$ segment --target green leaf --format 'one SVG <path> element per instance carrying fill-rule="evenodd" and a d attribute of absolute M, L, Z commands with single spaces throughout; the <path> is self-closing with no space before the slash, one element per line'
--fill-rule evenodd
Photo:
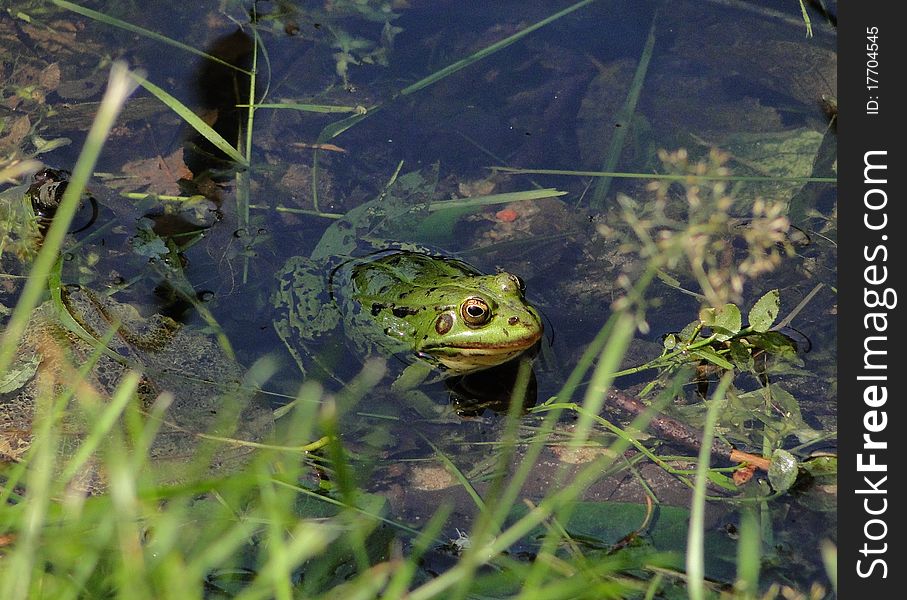
<path fill-rule="evenodd" d="M 748 316 L 749 325 L 754 331 L 761 332 L 766 332 L 772 326 L 776 319 L 780 308 L 780 299 L 778 290 L 774 289 L 762 296 L 751 309 Z"/>
<path fill-rule="evenodd" d="M 47 140 L 34 134 L 32 138 L 32 142 L 35 147 L 35 155 L 46 153 L 71 144 L 71 139 L 63 137 Z"/>
<path fill-rule="evenodd" d="M 805 460 L 803 466 L 814 478 L 818 478 L 822 477 L 826 478 L 830 481 L 835 481 L 838 473 L 838 460 L 837 456 L 818 456 Z"/>
<path fill-rule="evenodd" d="M 714 315 L 715 321 L 711 326 L 713 330 L 719 331 L 718 339 L 723 341 L 739 333 L 742 327 L 742 317 L 739 309 L 736 305 L 729 303 L 716 310 Z"/>
<path fill-rule="evenodd" d="M 705 347 L 693 352 L 692 354 L 697 357 L 717 365 L 727 370 L 734 370 L 734 365 L 725 359 L 716 352 L 710 348 Z"/>
<path fill-rule="evenodd" d="M 0 377 L 0 394 L 6 394 L 18 390 L 30 380 L 35 373 L 40 362 L 40 355 L 34 354 L 27 360 L 17 363 L 16 362 L 4 373 Z"/>
<path fill-rule="evenodd" d="M 798 461 L 792 454 L 782 449 L 776 449 L 773 453 L 771 459 L 771 465 L 768 473 L 768 477 L 773 489 L 780 493 L 786 491 L 795 483 L 798 473 Z"/>
<path fill-rule="evenodd" d="M 750 350 L 741 340 L 730 340 L 730 356 L 737 369 L 742 372 L 751 372 L 754 368 L 754 360 Z"/>
<path fill-rule="evenodd" d="M 718 308 L 707 307 L 700 310 L 699 317 L 703 325 L 710 327 L 717 336 L 718 341 L 724 341 L 739 333 L 742 327 L 742 317 L 739 308 L 735 305 L 730 303 Z"/>
<path fill-rule="evenodd" d="M 600 502 L 578 501 L 569 506 L 569 517 L 561 520 L 564 528 L 572 538 L 583 540 L 586 545 L 607 548 L 623 539 L 646 520 L 647 510 L 645 504 L 639 504 L 611 501 Z M 671 566 L 681 566 L 689 530 L 690 511 L 686 508 L 669 506 L 662 504 L 656 508 L 656 515 L 641 538 L 655 551 L 671 553 L 659 557 L 669 560 Z M 734 543 L 725 535 L 721 535 L 715 531 L 706 530 L 704 550 L 706 556 L 705 567 L 707 576 L 722 581 L 732 581 L 735 574 L 735 561 Z M 528 509 L 524 504 L 516 504 L 509 513 L 508 522 L 512 523 L 527 513 Z M 530 543 L 543 538 L 546 529 L 539 525 L 523 538 Z"/>
<path fill-rule="evenodd" d="M 719 486 L 726 490 L 726 491 L 735 493 L 739 491 L 739 486 L 733 482 L 731 478 L 721 473 L 710 470 L 706 471 L 708 480 L 714 484 Z"/>
<path fill-rule="evenodd" d="M 802 422 L 802 416 L 799 403 L 793 395 L 776 383 L 768 385 L 773 403 L 779 407 L 785 419 L 794 419 L 798 422 Z"/>
<path fill-rule="evenodd" d="M 747 336 L 747 340 L 755 346 L 775 355 L 796 355 L 796 342 L 791 338 L 777 331 L 769 331 Z"/>
<path fill-rule="evenodd" d="M 678 335 L 679 338 L 682 343 L 692 342 L 695 334 L 697 330 L 701 325 L 700 321 L 693 321 L 687 325 L 682 329 Z"/>

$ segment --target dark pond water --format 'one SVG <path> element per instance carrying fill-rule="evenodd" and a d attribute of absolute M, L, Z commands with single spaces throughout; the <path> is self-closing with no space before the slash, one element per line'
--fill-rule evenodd
<path fill-rule="evenodd" d="M 620 298 L 642 272 L 641 248 L 618 199 L 634 198 L 641 216 L 656 196 L 646 175 L 669 172 L 657 151 L 685 148 L 694 163 L 716 147 L 726 152 L 729 173 L 752 179 L 727 183 L 731 214 L 741 218 L 723 263 L 744 260 L 756 196 L 782 203 L 794 227 L 782 241 L 793 241 L 773 272 L 742 279 L 733 300 L 746 312 L 766 291 L 779 289 L 782 318 L 807 300 L 784 331 L 797 341 L 799 363 L 785 366 L 770 381 L 788 393 L 728 438 L 738 445 L 761 440 L 763 426 L 772 428 L 800 458 L 835 447 L 835 185 L 782 178 L 834 176 L 834 131 L 829 125 L 836 89 L 835 29 L 814 11 L 809 38 L 797 2 L 589 2 L 500 48 L 493 45 L 571 6 L 568 2 L 503 1 L 492 3 L 416 0 L 364 2 L 258 2 L 255 28 L 248 7 L 238 3 L 86 2 L 82 5 L 246 69 L 257 66 L 257 102 L 367 108 L 367 115 L 333 137 L 329 126 L 353 114 L 259 107 L 252 116 L 235 104 L 248 102 L 248 79 L 240 72 L 144 34 L 42 4 L 16 3 L 0 12 L 2 60 L 0 155 L 33 153 L 41 140 L 69 139 L 72 143 L 37 156 L 51 168 L 73 168 L 113 59 L 121 59 L 197 113 L 250 158 L 250 169 L 237 169 L 142 87 L 132 97 L 106 144 L 89 187 L 99 206 L 99 216 L 74 238 L 82 242 L 64 268 L 64 281 L 102 290 L 123 288 L 113 297 L 198 327 L 206 324 L 188 295 L 209 310 L 245 366 L 268 354 L 278 360 L 279 370 L 266 386 L 277 406 L 296 393 L 302 375 L 272 327 L 277 276 L 290 256 L 309 255 L 336 218 L 380 195 L 396 172 L 421 174 L 416 199 L 437 201 L 554 187 L 566 194 L 542 200 L 480 206 L 419 229 L 409 221 L 383 228 L 463 259 L 485 272 L 505 270 L 523 278 L 529 299 L 543 315 L 546 333 L 534 371 L 537 403 L 555 395 Z M 493 411 L 474 407 L 445 423 L 426 423 L 382 393 L 387 381 L 360 402 L 347 421 L 346 439 L 365 459 L 361 485 L 389 496 L 395 517 L 414 522 L 431 514 L 440 493 L 457 499 L 457 514 L 467 522 L 471 511 L 466 493 L 444 486 L 432 469 L 408 466 L 432 464 L 424 436 L 437 440 L 468 474 L 481 481 L 486 442 L 497 440 L 503 420 Z M 826 580 L 816 549 L 821 539 L 835 539 L 834 511 L 806 494 L 784 496 L 771 506 L 775 569 L 803 583 Z M 663 337 L 696 320 L 701 303 L 696 277 L 681 259 L 648 287 L 645 320 L 623 364 L 640 365 L 660 355 Z M 592 486 L 587 499 L 642 501 L 643 490 L 626 471 Z M 684 506 L 690 490 L 650 464 L 642 471 L 665 503 Z M 732 530 L 737 522 L 734 503 L 715 503 L 710 526 L 716 533 Z M 674 413 L 701 425 L 701 404 L 690 386 Z M 674 223 L 690 191 L 677 185 L 669 189 L 665 218 Z M 124 193 L 206 197 L 188 208 L 158 200 L 129 198 Z M 553 453 L 526 493 L 540 497 L 559 460 Z M 651 371 L 619 379 L 616 386 L 636 390 L 656 375 Z M 178 245 L 180 269 L 164 266 L 163 239 Z M 440 407 L 451 403 L 449 388 L 440 382 L 425 389 Z M 740 376 L 739 394 L 761 389 L 766 378 Z M 509 174 L 489 167 L 573 172 Z M 351 352 L 338 370 L 358 371 L 359 359 Z M 799 411 L 797 425 L 785 430 L 776 421 Z M 471 57 L 478 59 L 445 75 L 441 70 Z M 93 218 L 87 204 L 76 226 Z M 631 175 L 604 178 L 576 171 Z M 17 4 L 32 22 L 17 17 Z"/>

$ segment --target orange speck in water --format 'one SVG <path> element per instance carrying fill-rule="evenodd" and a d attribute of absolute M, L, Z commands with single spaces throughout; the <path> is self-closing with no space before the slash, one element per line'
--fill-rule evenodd
<path fill-rule="evenodd" d="M 516 210 L 510 208 L 506 208 L 497 212 L 495 215 L 498 220 L 502 222 L 512 222 L 516 220 L 519 216 Z"/>

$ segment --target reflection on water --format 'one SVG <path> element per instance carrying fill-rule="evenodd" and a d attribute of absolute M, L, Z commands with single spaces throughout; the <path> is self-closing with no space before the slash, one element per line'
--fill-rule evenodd
<path fill-rule="evenodd" d="M 253 41 L 247 32 L 238 29 L 230 33 L 218 37 L 204 49 L 204 53 L 218 60 L 202 60 L 197 70 L 189 80 L 193 82 L 197 105 L 203 118 L 219 135 L 228 140 L 241 140 L 242 127 L 249 109 L 237 107 L 238 104 L 248 104 L 250 80 L 242 71 L 248 72 L 252 68 Z M 227 156 L 199 133 L 187 127 L 188 138 L 184 158 L 187 165 L 195 178 L 210 170 L 223 170 L 229 168 L 231 162 Z"/>

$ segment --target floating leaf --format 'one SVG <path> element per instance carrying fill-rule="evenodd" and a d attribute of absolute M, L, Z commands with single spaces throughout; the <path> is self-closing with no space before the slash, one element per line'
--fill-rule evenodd
<path fill-rule="evenodd" d="M 774 323 L 779 311 L 780 305 L 779 291 L 774 289 L 762 296 L 751 309 L 748 316 L 749 324 L 754 331 L 761 332 L 766 332 Z"/>
<path fill-rule="evenodd" d="M 572 538 L 584 540 L 585 544 L 592 547 L 607 548 L 623 539 L 646 520 L 647 508 L 644 504 L 639 504 L 610 501 L 602 502 L 578 501 L 571 505 L 568 518 L 564 517 L 560 522 Z M 679 566 L 683 560 L 689 528 L 690 511 L 686 508 L 659 505 L 657 515 L 637 541 L 666 554 L 659 555 L 660 560 Z M 706 556 L 705 567 L 707 576 L 722 581 L 732 581 L 735 575 L 734 544 L 728 537 L 713 530 L 706 530 L 703 550 Z M 507 520 L 512 523 L 526 514 L 529 509 L 521 504 L 515 504 Z M 523 538 L 529 540 L 542 540 L 546 530 L 541 526 L 537 526 Z M 626 546 L 620 552 L 627 550 Z"/>
<path fill-rule="evenodd" d="M 796 480 L 798 472 L 798 460 L 790 453 L 781 449 L 776 449 L 772 455 L 770 468 L 768 474 L 769 480 L 774 490 L 778 492 L 783 492 L 789 489 Z"/>

